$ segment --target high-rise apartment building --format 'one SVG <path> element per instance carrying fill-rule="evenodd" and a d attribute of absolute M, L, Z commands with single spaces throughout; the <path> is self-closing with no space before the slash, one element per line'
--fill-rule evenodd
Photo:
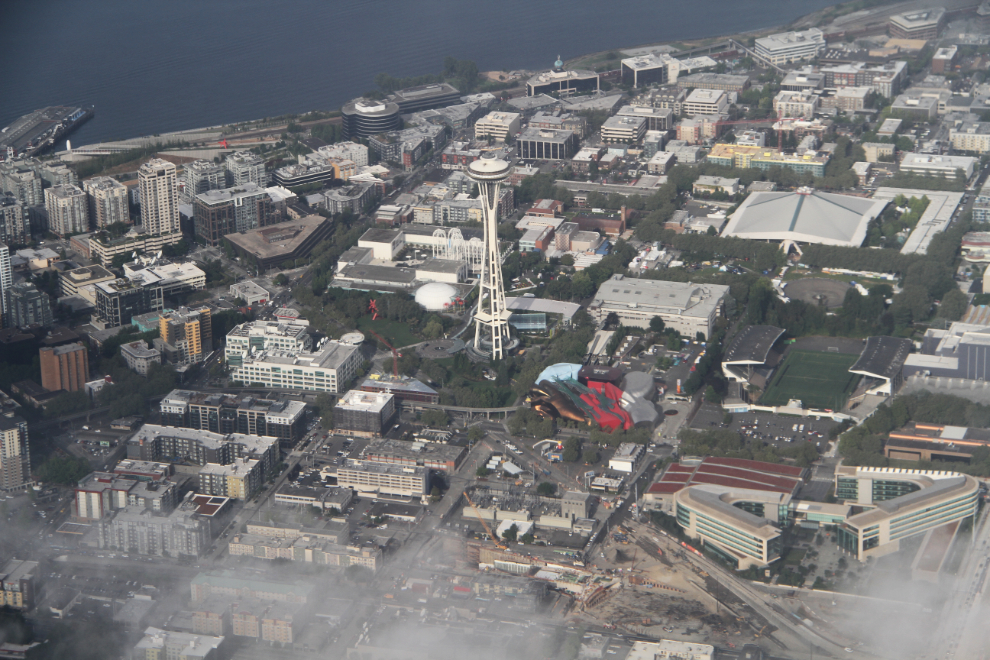
<path fill-rule="evenodd" d="M 66 165 L 61 163 L 57 164 L 49 161 L 43 162 L 36 159 L 30 159 L 30 165 L 48 185 L 52 186 L 63 185 L 79 185 L 79 180 L 76 172 Z"/>
<path fill-rule="evenodd" d="M 263 158 L 249 151 L 241 151 L 226 155 L 225 163 L 227 187 L 241 186 L 247 183 L 253 183 L 264 189 L 268 184 L 268 175 L 265 168 L 265 162 Z"/>
<path fill-rule="evenodd" d="M 130 219 L 127 187 L 111 177 L 99 177 L 82 182 L 88 197 L 89 214 L 90 222 L 97 228 L 101 228 L 111 224 L 119 223 L 130 224 Z"/>
<path fill-rule="evenodd" d="M 41 206 L 45 203 L 42 191 L 42 180 L 38 173 L 30 169 L 22 168 L 19 162 L 0 166 L 0 188 L 9 193 L 28 206 Z"/>
<path fill-rule="evenodd" d="M 196 308 L 182 308 L 162 316 L 159 320 L 160 337 L 155 342 L 168 362 L 180 365 L 192 364 L 202 361 L 207 354 L 212 351 L 212 333 L 211 310 L 207 305 Z"/>
<path fill-rule="evenodd" d="M 79 180 L 76 172 L 60 161 L 42 161 L 36 158 L 26 158 L 8 162 L 5 166 L 0 166 L 0 170 L 15 171 L 31 171 L 41 180 L 40 186 L 79 185 Z"/>
<path fill-rule="evenodd" d="M 177 171 L 175 165 L 162 159 L 155 158 L 142 165 L 138 171 L 141 206 L 141 222 L 144 232 L 154 235 L 159 235 L 175 233 L 180 231 L 178 204 L 178 194 Z"/>
<path fill-rule="evenodd" d="M 53 325 L 53 316 L 48 296 L 31 283 L 23 282 L 11 286 L 5 292 L 5 302 L 4 306 L 7 311 L 4 323 L 5 327 L 16 327 L 21 328 L 36 325 L 47 327 Z"/>
<path fill-rule="evenodd" d="M 0 303 L 2 303 L 2 312 L 5 317 L 7 312 L 6 303 L 6 291 L 12 286 L 12 272 L 9 249 L 7 245 L 0 243 Z"/>
<path fill-rule="evenodd" d="M 212 190 L 227 188 L 225 168 L 219 164 L 208 160 L 197 160 L 184 166 L 183 178 L 184 182 L 184 188 L 183 195 L 186 200 L 191 200 L 197 195 Z"/>
<path fill-rule="evenodd" d="M 250 182 L 245 184 L 221 190 L 211 190 L 195 196 L 194 206 L 194 221 L 196 234 L 211 246 L 217 246 L 225 235 L 237 232 L 243 232 L 277 223 L 282 219 L 276 211 L 271 197 L 264 188 Z"/>
<path fill-rule="evenodd" d="M 45 208 L 48 215 L 48 226 L 50 231 L 62 237 L 68 236 L 88 231 L 89 227 L 87 195 L 83 190 L 73 184 L 63 184 L 48 188 L 44 190 Z"/>
<path fill-rule="evenodd" d="M 30 469 L 30 457 L 27 424 L 25 420 L 15 414 L 0 416 L 0 492 L 7 492 L 22 489 L 31 482 Z"/>
<path fill-rule="evenodd" d="M 40 351 L 42 386 L 49 391 L 65 390 L 70 392 L 82 390 L 89 377 L 88 352 L 85 346 L 79 342 L 55 347 L 43 347 Z"/>
<path fill-rule="evenodd" d="M 28 244 L 31 238 L 30 223 L 26 205 L 12 194 L 0 194 L 0 241 L 7 244 L 22 245 Z"/>

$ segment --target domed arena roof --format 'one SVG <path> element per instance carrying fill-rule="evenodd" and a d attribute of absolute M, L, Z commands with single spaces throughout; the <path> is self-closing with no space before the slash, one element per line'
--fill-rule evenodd
<path fill-rule="evenodd" d="M 454 299 L 458 297 L 458 290 L 451 285 L 439 282 L 431 282 L 420 287 L 416 292 L 414 297 L 415 301 L 429 311 L 443 311 L 445 305 L 451 303 Z"/>

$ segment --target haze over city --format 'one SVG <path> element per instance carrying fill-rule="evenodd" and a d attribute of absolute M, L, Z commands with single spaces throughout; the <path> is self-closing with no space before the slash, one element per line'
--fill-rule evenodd
<path fill-rule="evenodd" d="M 543 5 L 510 1 L 481 14 L 471 3 L 262 3 L 8 2 L 0 10 L 0 34 L 8 48 L 0 143 L 0 658 L 161 660 L 348 659 L 634 660 L 973 659 L 989 658 L 986 494 L 990 468 L 990 283 L 984 277 L 990 246 L 990 1 L 827 0 Z"/>

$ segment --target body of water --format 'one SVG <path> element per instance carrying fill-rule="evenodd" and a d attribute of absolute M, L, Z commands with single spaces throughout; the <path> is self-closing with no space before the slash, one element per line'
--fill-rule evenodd
<path fill-rule="evenodd" d="M 565 59 L 599 50 L 728 34 L 781 24 L 835 3 L 831 0 L 696 0 L 688 3 L 672 0 L 503 0 L 495 3 L 472 0 L 169 0 L 1 0 L 0 5 L 0 39 L 4 74 L 0 79 L 0 127 L 34 109 L 48 105 L 95 104 L 96 116 L 70 137 L 76 145 L 313 110 L 331 110 L 375 87 L 372 78 L 381 71 L 399 77 L 439 72 L 445 55 L 476 61 L 481 70 L 548 69 L 559 54 Z"/>

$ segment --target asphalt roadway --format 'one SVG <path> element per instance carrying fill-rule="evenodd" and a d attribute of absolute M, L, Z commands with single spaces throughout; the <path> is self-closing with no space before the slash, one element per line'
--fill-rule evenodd
<path fill-rule="evenodd" d="M 990 524 L 988 520 L 988 508 L 984 507 L 975 524 L 971 548 L 966 554 L 955 577 L 943 573 L 941 578 L 951 580 L 955 583 L 948 601 L 941 609 L 939 616 L 938 634 L 934 636 L 928 649 L 917 656 L 918 660 L 937 658 L 968 660 L 985 660 L 990 657 L 990 629 L 986 624 L 990 609 L 990 593 L 987 589 L 987 575 L 990 570 Z"/>

